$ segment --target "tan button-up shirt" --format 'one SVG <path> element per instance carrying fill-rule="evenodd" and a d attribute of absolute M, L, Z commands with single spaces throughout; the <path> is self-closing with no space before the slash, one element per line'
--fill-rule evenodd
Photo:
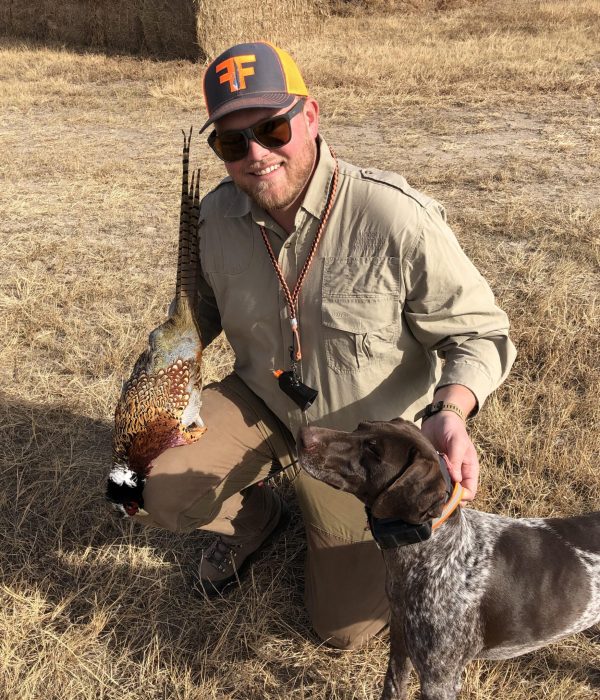
<path fill-rule="evenodd" d="M 430 401 L 436 385 L 463 384 L 476 395 L 479 406 L 507 375 L 516 354 L 508 335 L 508 318 L 495 304 L 491 289 L 461 249 L 446 221 L 442 205 L 411 188 L 403 177 L 392 173 L 361 169 L 339 160 L 339 185 L 330 218 L 299 295 L 298 316 L 303 357 L 299 368 L 303 381 L 320 392 L 304 418 L 312 424 L 351 430 L 362 420 L 383 420 L 401 416 L 412 420 L 416 412 Z M 335 163 L 324 140 L 319 139 L 320 158 L 290 236 L 227 177 L 201 202 L 200 243 L 203 278 L 199 320 L 205 345 L 223 329 L 235 353 L 235 370 L 245 382 L 295 434 L 303 421 L 302 411 L 279 387 L 272 370 L 290 368 L 291 331 L 287 304 L 258 227 L 264 225 L 288 286 L 292 289 L 307 256 L 325 206 Z"/>

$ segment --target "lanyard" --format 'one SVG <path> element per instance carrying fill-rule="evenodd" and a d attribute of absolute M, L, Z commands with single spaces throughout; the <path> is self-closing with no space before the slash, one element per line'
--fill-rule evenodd
<path fill-rule="evenodd" d="M 337 190 L 339 170 L 337 159 L 332 151 L 335 162 L 335 167 L 327 200 L 322 216 L 308 255 L 301 270 L 292 292 L 291 293 L 268 238 L 264 226 L 259 226 L 261 234 L 287 302 L 290 316 L 290 321 L 293 337 L 293 343 L 291 351 L 293 365 L 302 359 L 297 313 L 297 307 L 300 290 L 316 252 L 319 243 L 325 230 L 334 202 Z"/>

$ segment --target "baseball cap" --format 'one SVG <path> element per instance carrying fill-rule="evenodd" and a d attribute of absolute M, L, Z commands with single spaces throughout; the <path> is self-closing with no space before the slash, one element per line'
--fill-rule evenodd
<path fill-rule="evenodd" d="M 296 96 L 308 96 L 308 91 L 296 63 L 288 53 L 265 41 L 237 44 L 219 55 L 206 69 L 203 83 L 204 97 L 209 117 L 199 132 L 204 131 L 210 124 L 233 111 L 252 108 L 269 108 L 280 109 L 291 105 Z"/>

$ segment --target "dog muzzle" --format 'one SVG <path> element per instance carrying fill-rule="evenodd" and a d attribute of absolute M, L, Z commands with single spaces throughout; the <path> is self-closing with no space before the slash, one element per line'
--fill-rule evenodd
<path fill-rule="evenodd" d="M 409 523 L 400 519 L 392 518 L 379 519 L 372 515 L 370 508 L 365 507 L 369 527 L 376 543 L 380 549 L 390 549 L 419 543 L 428 540 L 435 529 L 445 522 L 459 505 L 462 497 L 462 486 L 458 483 L 453 484 L 450 477 L 445 456 L 438 453 L 439 466 L 445 481 L 448 498 L 440 517 L 418 524 Z"/>

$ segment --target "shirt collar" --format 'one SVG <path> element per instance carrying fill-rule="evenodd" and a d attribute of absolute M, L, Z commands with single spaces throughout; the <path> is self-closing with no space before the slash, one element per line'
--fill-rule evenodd
<path fill-rule="evenodd" d="M 234 185 L 234 193 L 229 205 L 225 213 L 225 217 L 229 217 L 234 218 L 246 216 L 251 211 L 252 201 L 250 197 L 244 192 Z M 231 177 L 225 177 L 220 184 L 228 182 L 233 182 Z"/>
<path fill-rule="evenodd" d="M 274 231 L 281 237 L 285 239 L 287 235 L 281 228 L 268 214 L 268 213 L 257 204 L 245 193 L 236 186 L 235 187 L 234 195 L 225 213 L 225 217 L 232 218 L 241 218 L 250 214 L 253 220 L 256 224 L 264 226 Z M 227 181 L 232 182 L 231 178 L 227 177 L 223 182 Z"/>
<path fill-rule="evenodd" d="M 263 209 L 256 203 L 250 199 L 250 210 L 252 219 L 257 225 L 262 226 L 272 231 L 281 239 L 285 241 L 288 235 L 284 229 Z"/>
<path fill-rule="evenodd" d="M 327 200 L 329 190 L 329 186 L 335 169 L 335 162 L 328 145 L 322 137 L 318 135 L 317 140 L 318 153 L 319 157 L 317 166 L 314 172 L 301 207 L 310 214 L 318 219 L 322 216 Z"/>

